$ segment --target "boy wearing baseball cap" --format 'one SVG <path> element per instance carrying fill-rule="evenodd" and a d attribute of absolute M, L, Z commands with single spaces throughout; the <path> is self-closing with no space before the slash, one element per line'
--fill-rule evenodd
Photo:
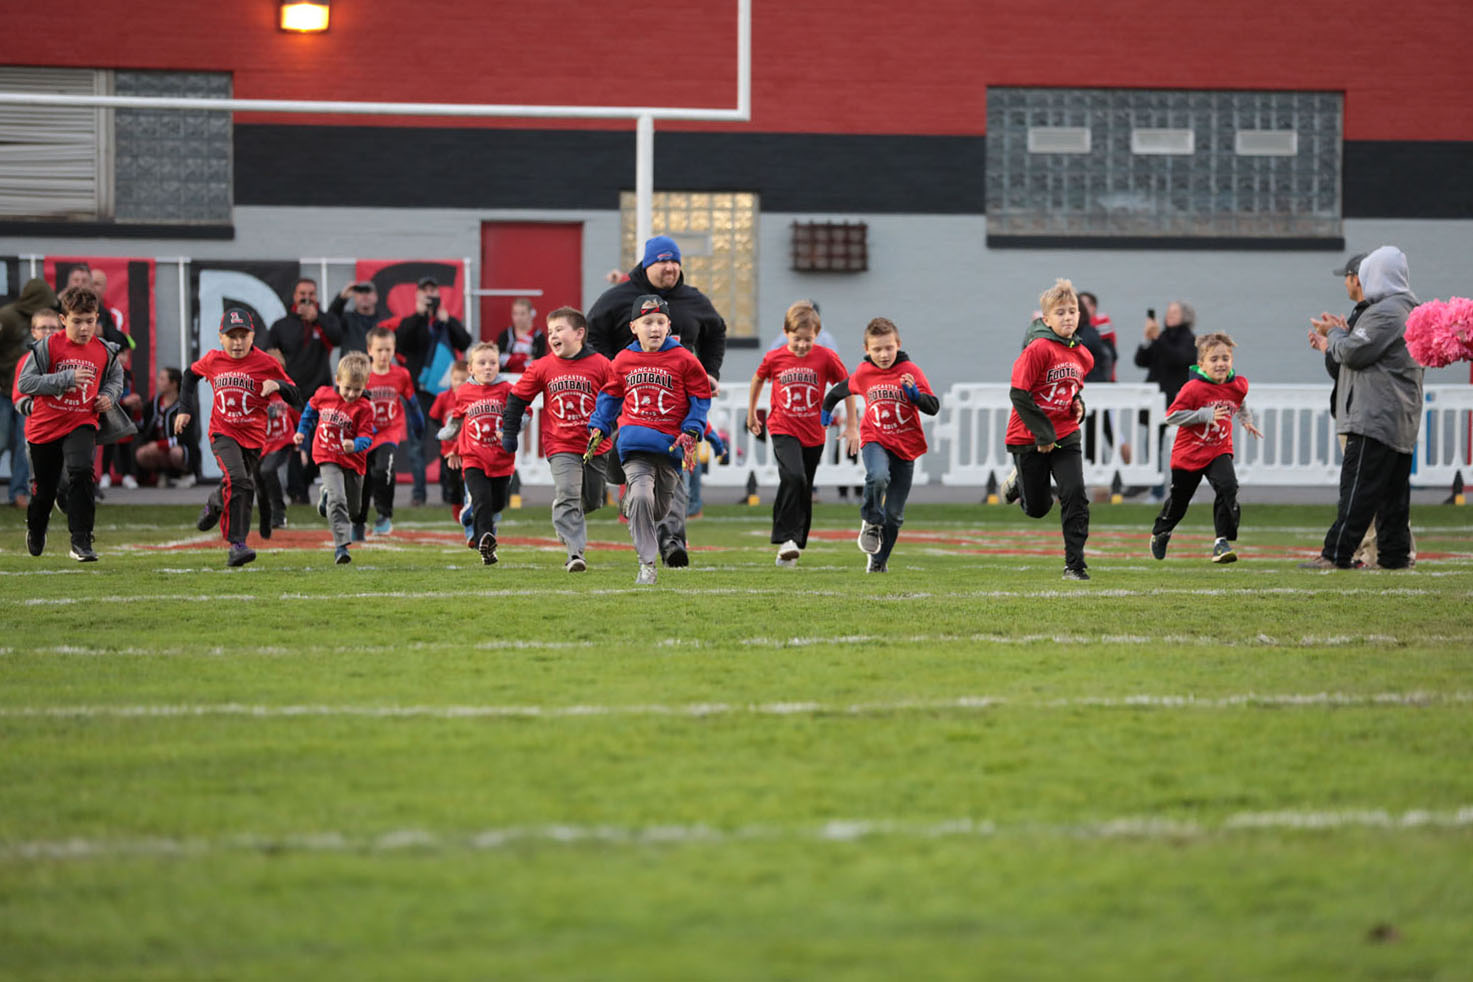
<path fill-rule="evenodd" d="M 301 408 L 300 395 L 280 362 L 254 346 L 255 330 L 254 315 L 244 308 L 234 307 L 224 310 L 219 329 L 221 349 L 210 351 L 185 370 L 180 401 L 184 409 L 175 418 L 175 434 L 182 433 L 197 411 L 199 381 L 206 381 L 213 391 L 208 438 L 222 473 L 222 483 L 213 491 L 201 511 L 196 527 L 204 532 L 218 523 L 229 548 L 226 565 L 237 568 L 254 560 L 257 554 L 246 545 L 261 456 L 266 442 L 271 398 L 277 392 L 290 407 Z"/>
<path fill-rule="evenodd" d="M 633 300 L 628 322 L 634 340 L 613 359 L 612 376 L 600 393 L 590 422 L 585 460 L 592 458 L 617 421 L 616 449 L 625 474 L 628 489 L 623 506 L 638 557 L 637 585 L 654 585 L 660 545 L 656 525 L 668 512 L 682 468 L 693 469 L 697 445 L 704 431 L 712 394 L 707 373 L 695 356 L 670 335 L 669 303 L 657 294 L 645 294 Z"/>

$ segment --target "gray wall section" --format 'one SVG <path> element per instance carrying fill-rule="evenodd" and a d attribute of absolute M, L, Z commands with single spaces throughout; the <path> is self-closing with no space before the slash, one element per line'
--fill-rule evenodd
<path fill-rule="evenodd" d="M 783 312 L 794 299 L 810 297 L 820 302 L 826 327 L 838 336 L 847 365 L 858 361 L 862 327 L 872 316 L 888 316 L 900 326 L 905 346 L 939 389 L 961 381 L 1004 381 L 1040 292 L 1060 275 L 1097 294 L 1116 325 L 1122 349 L 1121 381 L 1139 381 L 1145 373 L 1129 363 L 1149 306 L 1162 314 L 1169 299 L 1187 299 L 1197 308 L 1199 329 L 1226 329 L 1239 341 L 1238 368 L 1255 382 L 1322 384 L 1328 380 L 1305 339 L 1308 317 L 1323 310 L 1348 311 L 1341 281 L 1329 271 L 1346 257 L 1342 253 L 1241 251 L 987 250 L 982 216 L 764 214 L 760 216 L 758 308 L 764 349 L 780 332 Z M 0 240 L 0 253 L 259 259 L 290 257 L 429 258 L 473 257 L 478 278 L 482 220 L 585 222 L 583 266 L 585 308 L 605 289 L 604 273 L 619 265 L 620 221 L 617 211 L 512 211 L 243 207 L 235 208 L 236 238 L 227 242 L 208 241 L 32 238 Z M 1423 298 L 1467 295 L 1473 289 L 1467 257 L 1473 252 L 1473 221 L 1361 220 L 1344 222 L 1349 251 L 1364 251 L 1386 242 L 1400 245 L 1409 255 L 1413 288 Z M 858 274 L 800 274 L 788 270 L 790 222 L 837 219 L 869 222 L 870 272 Z M 178 364 L 180 334 L 177 266 L 160 266 L 157 278 L 159 364 Z M 755 369 L 761 349 L 730 349 L 723 375 L 729 384 L 744 385 Z M 1461 365 L 1428 373 L 1428 382 L 1466 383 L 1469 369 Z M 332 265 L 325 290 L 334 293 L 353 276 L 350 265 Z"/>

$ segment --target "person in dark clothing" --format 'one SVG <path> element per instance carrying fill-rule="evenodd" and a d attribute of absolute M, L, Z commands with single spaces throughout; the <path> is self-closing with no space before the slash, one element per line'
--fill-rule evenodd
<path fill-rule="evenodd" d="M 1172 301 L 1166 308 L 1164 331 L 1152 315 L 1148 318 L 1144 333 L 1144 341 L 1139 345 L 1134 358 L 1135 366 L 1147 369 L 1146 382 L 1156 382 L 1164 393 L 1166 405 L 1170 405 L 1188 378 L 1191 366 L 1197 361 L 1195 337 L 1192 331 L 1195 321 L 1195 309 L 1185 301 Z M 1164 498 L 1165 484 L 1152 488 L 1152 496 L 1158 500 Z M 1158 427 L 1157 448 L 1161 447 L 1166 427 L 1164 423 Z M 1143 424 L 1148 420 L 1143 412 L 1140 420 Z"/>
<path fill-rule="evenodd" d="M 336 318 L 319 310 L 316 281 L 303 277 L 294 285 L 291 311 L 269 327 L 264 347 L 268 353 L 282 362 L 289 377 L 299 392 L 310 393 L 330 383 L 332 376 L 330 362 L 332 348 L 342 343 L 342 328 Z M 288 464 L 287 493 L 295 504 L 308 503 L 308 489 L 316 473 L 316 464 L 304 465 L 299 455 L 292 455 Z"/>
<path fill-rule="evenodd" d="M 1103 337 L 1093 324 L 1087 305 L 1081 302 L 1079 306 L 1079 322 L 1074 336 L 1079 342 L 1094 358 L 1094 366 L 1084 378 L 1084 384 L 1109 383 L 1114 379 L 1116 356 L 1114 345 Z M 1098 422 L 1099 434 L 1108 446 L 1114 443 L 1113 429 L 1108 411 L 1101 417 L 1100 411 L 1090 411 L 1083 425 L 1085 459 L 1093 463 L 1097 461 L 1096 417 L 1100 417 Z"/>
<path fill-rule="evenodd" d="M 441 304 L 439 283 L 432 277 L 425 277 L 418 282 L 415 313 L 402 319 L 396 331 L 396 349 L 415 384 L 417 398 L 423 415 L 427 416 L 436 396 L 450 387 L 450 371 L 455 362 L 473 343 L 461 320 L 449 315 Z M 412 478 L 411 504 L 424 505 L 426 498 L 426 461 L 435 458 L 439 451 L 439 443 L 431 429 L 427 427 L 421 439 L 406 441 L 405 451 Z"/>
<path fill-rule="evenodd" d="M 347 285 L 333 301 L 327 312 L 342 324 L 341 352 L 345 353 L 353 351 L 366 352 L 368 332 L 378 325 L 378 293 L 373 283 L 367 280 Z"/>
<path fill-rule="evenodd" d="M 646 294 L 656 294 L 668 303 L 672 337 L 694 354 L 709 376 L 712 392 L 716 394 L 726 347 L 726 323 L 707 296 L 684 281 L 679 247 L 671 237 L 660 235 L 647 241 L 641 262 L 629 271 L 629 279 L 613 286 L 598 298 L 588 315 L 588 343 L 599 353 L 611 359 L 629 343 L 628 313 L 635 299 Z M 669 512 L 658 524 L 661 558 L 667 566 L 680 567 L 689 565 L 685 528 L 689 489 L 685 481 L 678 481 Z M 623 483 L 617 461 L 610 460 L 609 484 Z"/>
<path fill-rule="evenodd" d="M 0 308 L 0 387 L 0 451 L 0 455 L 10 452 L 10 470 L 9 503 L 15 507 L 25 507 L 29 504 L 30 471 L 25 449 L 25 416 L 16 409 L 11 397 L 15 375 L 29 344 L 33 339 L 32 318 L 39 311 L 57 308 L 57 295 L 43 278 L 37 277 L 25 282 L 18 299 Z M 54 319 L 59 328 L 59 315 Z"/>

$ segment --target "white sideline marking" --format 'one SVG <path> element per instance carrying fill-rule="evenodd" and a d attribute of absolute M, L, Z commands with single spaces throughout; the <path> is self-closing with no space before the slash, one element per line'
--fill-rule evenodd
<path fill-rule="evenodd" d="M 760 824 L 727 829 L 705 824 L 634 826 L 556 824 L 491 828 L 468 832 L 405 828 L 374 834 L 357 834 L 334 831 L 279 835 L 242 834 L 213 839 L 158 836 L 127 839 L 68 838 L 0 844 L 0 859 L 11 861 L 107 859 L 130 856 L 196 857 L 227 852 L 319 852 L 486 851 L 517 844 L 594 844 L 616 846 L 715 844 L 775 841 L 847 843 L 886 838 L 927 840 L 1018 837 L 1171 840 L 1267 831 L 1319 832 L 1358 828 L 1388 831 L 1461 830 L 1473 826 L 1473 806 L 1450 809 L 1420 809 L 1401 812 L 1380 809 L 1306 811 L 1240 812 L 1217 819 L 1183 819 L 1170 816 L 1124 816 L 1111 819 L 1065 823 L 1001 823 L 983 818 L 964 817 L 938 821 L 895 819 L 837 819 L 815 824 L 792 825 Z"/>
<path fill-rule="evenodd" d="M 966 696 L 943 699 L 920 699 L 845 704 L 810 701 L 786 701 L 762 703 L 719 703 L 540 706 L 536 705 L 255 705 L 234 703 L 194 704 L 31 706 L 0 707 L 0 718 L 155 718 L 222 717 L 271 718 L 334 717 L 462 719 L 494 718 L 672 717 L 837 715 L 860 716 L 900 712 L 969 711 L 1002 708 L 1037 709 L 1085 708 L 1122 709 L 1185 709 L 1458 706 L 1473 703 L 1473 692 L 1456 691 L 1448 693 L 1417 691 L 1405 693 L 1239 693 L 1216 696 L 1137 694 L 1118 696 L 1089 696 L 1048 699 L 1017 699 L 1001 696 Z"/>

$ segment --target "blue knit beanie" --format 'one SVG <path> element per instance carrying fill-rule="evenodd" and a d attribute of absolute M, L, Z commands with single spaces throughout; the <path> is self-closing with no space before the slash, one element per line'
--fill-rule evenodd
<path fill-rule="evenodd" d="M 668 236 L 661 235 L 652 237 L 646 242 L 644 255 L 641 265 L 647 267 L 658 262 L 668 261 L 681 262 L 681 254 L 677 243 Z"/>

